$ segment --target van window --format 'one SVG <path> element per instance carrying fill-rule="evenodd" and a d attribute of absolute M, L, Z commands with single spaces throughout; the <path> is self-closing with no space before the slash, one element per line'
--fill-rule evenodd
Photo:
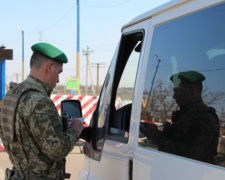
<path fill-rule="evenodd" d="M 139 145 L 152 150 L 157 150 L 191 159 L 221 166 L 225 166 L 225 83 L 224 85 L 225 69 L 225 3 L 180 18 L 157 26 L 154 29 L 146 73 L 144 89 L 142 96 L 140 131 L 139 140 Z"/>
<path fill-rule="evenodd" d="M 120 81 L 118 81 L 118 86 L 116 90 L 116 97 L 115 108 L 114 117 L 111 124 L 110 131 L 110 135 L 115 136 L 126 139 L 126 143 L 128 140 L 128 136 L 130 124 L 131 107 L 132 107 L 133 96 L 135 83 L 137 70 L 140 54 L 140 49 L 142 44 L 141 42 L 142 38 L 142 34 L 141 33 L 137 34 L 134 36 L 130 37 L 130 39 L 126 41 L 127 46 L 123 55 L 122 59 L 126 61 L 125 64 L 121 62 L 118 62 L 118 65 L 123 67 L 123 71 L 121 72 L 122 76 L 120 77 Z"/>
<path fill-rule="evenodd" d="M 98 116 L 97 129 L 96 135 L 95 150 L 101 151 L 106 137 L 112 140 L 126 143 L 128 142 L 130 121 L 130 117 L 133 98 L 134 87 L 135 83 L 137 70 L 142 42 L 143 36 L 143 32 L 144 31 L 140 30 L 135 32 L 123 34 L 122 39 L 114 57 L 112 61 L 111 66 L 105 80 L 101 93 L 98 106 Z"/>

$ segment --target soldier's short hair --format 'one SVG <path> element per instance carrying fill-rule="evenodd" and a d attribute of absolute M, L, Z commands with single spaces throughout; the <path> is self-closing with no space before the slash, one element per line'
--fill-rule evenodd
<path fill-rule="evenodd" d="M 30 64 L 30 68 L 34 67 L 35 68 L 39 69 L 43 64 L 49 61 L 50 61 L 50 59 L 38 53 L 33 53 L 33 55 L 31 57 Z"/>

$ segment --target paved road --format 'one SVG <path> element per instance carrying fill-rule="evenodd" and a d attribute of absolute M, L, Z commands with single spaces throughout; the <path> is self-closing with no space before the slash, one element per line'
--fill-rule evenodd
<path fill-rule="evenodd" d="M 80 153 L 79 146 L 75 146 L 72 152 L 67 156 L 66 161 L 67 161 L 66 166 L 66 172 L 71 174 L 71 176 L 70 180 L 76 180 L 77 178 L 78 173 L 83 166 L 85 156 L 84 155 Z M 8 156 L 6 152 L 0 152 L 0 180 L 4 180 L 5 169 L 8 167 L 9 168 L 13 167 L 9 160 Z"/>

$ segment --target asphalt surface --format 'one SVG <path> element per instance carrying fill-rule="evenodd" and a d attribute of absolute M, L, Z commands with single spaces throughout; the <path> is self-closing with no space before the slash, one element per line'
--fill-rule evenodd
<path fill-rule="evenodd" d="M 80 152 L 79 146 L 75 146 L 73 150 L 66 158 L 66 172 L 71 174 L 71 176 L 70 180 L 77 180 L 77 176 L 80 170 L 82 169 L 84 161 L 85 155 L 81 153 Z M 0 180 L 4 180 L 5 174 L 5 169 L 7 168 L 11 168 L 12 166 L 8 157 L 8 154 L 5 152 L 0 152 Z"/>

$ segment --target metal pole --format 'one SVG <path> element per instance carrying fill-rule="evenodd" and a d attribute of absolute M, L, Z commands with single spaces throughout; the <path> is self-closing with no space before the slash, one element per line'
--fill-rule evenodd
<path fill-rule="evenodd" d="M 5 60 L 0 60 L 0 76 L 1 74 L 0 79 L 0 105 L 1 107 L 1 103 L 5 96 Z"/>
<path fill-rule="evenodd" d="M 153 77 L 151 87 L 147 96 L 147 98 L 145 102 L 144 101 L 143 99 L 142 101 L 142 106 L 143 112 L 145 112 L 148 105 L 150 96 L 152 91 L 155 79 L 158 69 L 161 59 L 159 58 L 157 54 L 153 54 L 158 58 L 158 64 L 156 65 L 156 69 Z"/>
<path fill-rule="evenodd" d="M 22 29 L 22 81 L 24 81 L 24 32 Z"/>
<path fill-rule="evenodd" d="M 80 84 L 80 13 L 79 0 L 77 0 L 77 62 L 76 73 L 76 77 L 78 80 Z M 79 94 L 79 89 L 78 92 L 77 94 Z M 79 87 L 80 89 L 80 85 L 79 83 Z"/>
<path fill-rule="evenodd" d="M 99 86 L 99 63 L 97 63 L 97 80 L 96 89 L 96 93 L 98 96 Z"/>
<path fill-rule="evenodd" d="M 91 83 L 92 91 L 92 95 L 95 96 L 96 95 L 94 91 L 93 81 L 92 77 L 92 73 L 90 65 L 90 63 L 89 58 L 90 54 L 89 52 L 87 57 L 88 65 L 87 63 L 89 71 L 89 72 Z"/>
<path fill-rule="evenodd" d="M 157 54 L 153 54 L 158 58 L 158 64 L 157 64 L 155 72 L 153 77 L 152 82 L 151 88 L 148 94 L 148 96 L 150 96 L 152 91 L 155 79 L 159 65 L 161 60 L 158 56 Z"/>
<path fill-rule="evenodd" d="M 87 46 L 86 60 L 86 84 L 85 91 L 85 95 L 88 95 L 88 49 L 89 49 Z"/>
<path fill-rule="evenodd" d="M 95 92 L 97 96 L 99 92 L 99 68 L 103 68 L 105 66 L 100 67 L 100 65 L 105 65 L 105 63 L 92 63 L 98 65 L 96 66 L 97 68 L 97 79 L 96 88 L 96 92 Z"/>

